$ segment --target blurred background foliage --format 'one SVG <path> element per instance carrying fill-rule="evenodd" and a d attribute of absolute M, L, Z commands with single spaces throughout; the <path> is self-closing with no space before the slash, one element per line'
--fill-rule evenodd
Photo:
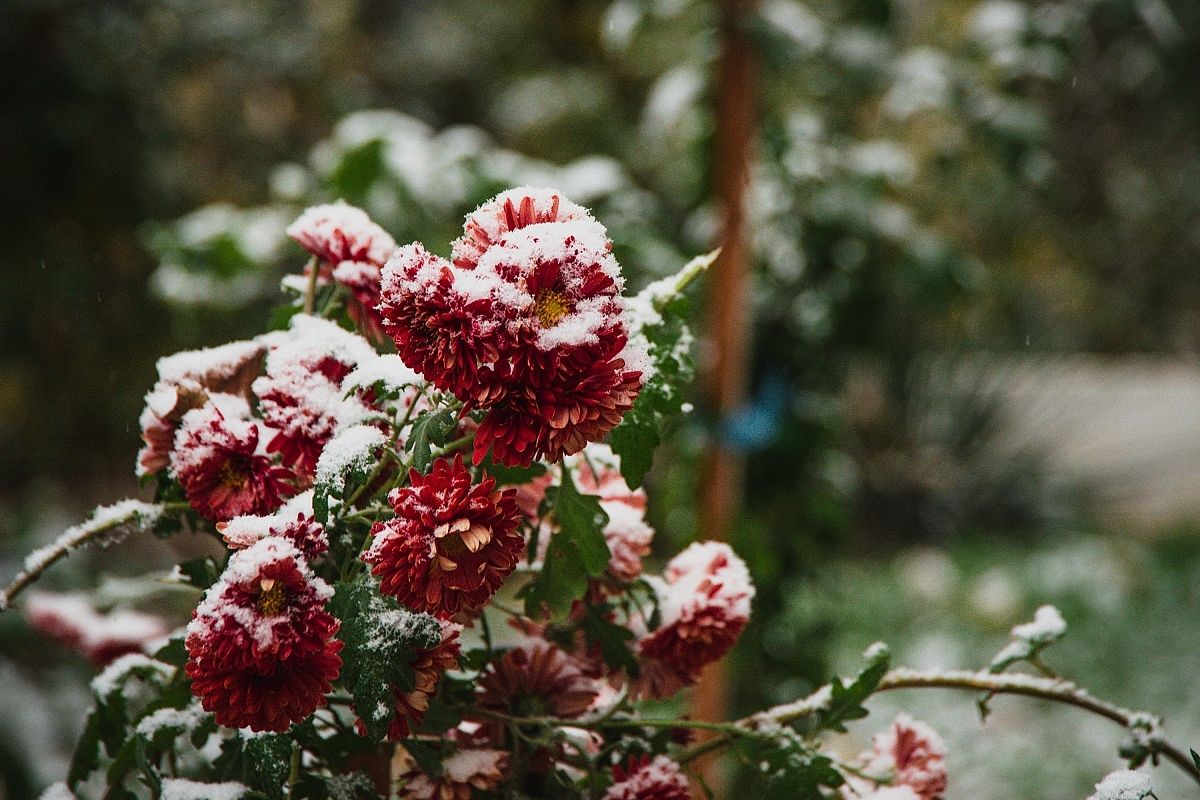
<path fill-rule="evenodd" d="M 706 443 L 718 438 L 747 454 L 746 503 L 735 538 L 761 589 L 753 625 L 731 671 L 737 713 L 808 691 L 872 639 L 890 633 L 903 661 L 977 664 L 1010 626 L 1042 601 L 1062 600 L 1081 623 L 1069 664 L 1129 705 L 1144 702 L 1175 717 L 1186 688 L 1170 684 L 1199 632 L 1167 627 L 1198 599 L 1200 567 L 1186 522 L 1155 538 L 1162 521 L 1141 519 L 1145 541 L 1126 542 L 1093 480 L 1064 472 L 1028 403 L 1013 402 L 1013 384 L 1052 384 L 1041 403 L 1071 406 L 1072 358 L 1153 358 L 1191 373 L 1200 331 L 1200 136 L 1200 6 L 1175 0 L 808 0 L 763 0 L 746 24 L 759 54 L 759 132 L 750 201 L 755 262 L 752 385 L 746 406 L 723 420 L 698 407 L 652 475 L 652 508 L 664 553 L 694 537 L 704 524 L 693 486 Z M 700 0 L 335 1 L 211 0 L 12 0 L 0 10 L 0 143 L 7 165 L 0 247 L 6 267 L 0 364 L 1 575 L 15 571 L 17 554 L 83 513 L 85 503 L 128 495 L 140 404 L 158 355 L 250 334 L 263 327 L 282 277 L 304 261 L 281 229 L 304 205 L 340 197 L 363 206 L 401 242 L 417 239 L 444 253 L 464 214 L 499 189 L 522 182 L 557 186 L 607 224 L 634 289 L 715 243 L 718 223 L 712 191 L 714 7 Z M 15 799 L 56 775 L 77 726 L 79 664 L 32 646 L 18 619 L 0 617 L 0 670 L 16 685 L 59 686 L 41 705 L 0 697 L 0 768 Z M 1079 798 L 1114 751 L 1072 717 L 1052 716 L 1044 742 L 1071 741 L 1080 765 L 1023 766 L 1020 797 Z M 957 737 L 954 762 L 968 776 L 950 797 L 1004 798 L 1031 722 L 1018 715 L 989 720 L 1008 748 Z M 952 726 L 935 701 L 928 712 L 945 728 L 977 733 L 967 708 Z M 122 561 L 163 560 L 163 547 L 145 544 Z M 88 559 L 53 579 L 88 584 Z M 1161 657 L 1144 677 L 1146 649 Z"/>

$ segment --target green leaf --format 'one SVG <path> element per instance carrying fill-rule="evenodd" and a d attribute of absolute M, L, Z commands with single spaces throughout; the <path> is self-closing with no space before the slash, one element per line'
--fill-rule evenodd
<path fill-rule="evenodd" d="M 413 688 L 412 662 L 418 651 L 432 648 L 441 641 L 441 627 L 433 616 L 404 609 L 394 599 L 379 594 L 375 580 L 366 575 L 361 575 L 351 581 L 338 582 L 329 610 L 342 622 L 339 637 L 344 643 L 341 679 L 352 695 L 355 707 L 371 739 L 377 741 L 383 738 L 394 715 L 393 689 L 408 691 Z"/>
<path fill-rule="evenodd" d="M 457 428 L 458 414 L 454 408 L 441 408 L 418 416 L 414 422 L 404 448 L 412 454 L 412 467 L 421 473 L 426 472 L 432 462 L 432 447 L 445 444 L 448 436 Z"/>
<path fill-rule="evenodd" d="M 630 410 L 620 424 L 609 434 L 608 443 L 612 449 L 620 458 L 621 473 L 627 484 L 632 488 L 639 488 L 652 464 L 654 453 L 661 442 L 658 418 L 652 413 L 646 413 L 646 409 L 639 409 L 635 403 L 634 408 Z"/>
<path fill-rule="evenodd" d="M 736 755 L 749 765 L 756 781 L 763 785 L 761 796 L 770 800 L 823 800 L 827 795 L 822 789 L 836 789 L 845 781 L 829 758 L 809 748 L 798 734 L 790 728 L 784 728 L 776 733 L 745 736 L 736 738 L 733 745 Z"/>
<path fill-rule="evenodd" d="M 439 778 L 442 774 L 442 763 L 444 755 L 442 749 L 427 741 L 419 739 L 405 739 L 400 743 L 412 757 L 421 771 L 432 778 Z"/>
<path fill-rule="evenodd" d="M 886 653 L 871 662 L 849 685 L 843 684 L 840 678 L 835 677 L 831 683 L 831 698 L 827 708 L 821 712 L 818 718 L 818 728 L 846 732 L 845 722 L 867 717 L 868 713 L 863 704 L 876 689 L 889 668 L 890 659 Z"/>
<path fill-rule="evenodd" d="M 608 520 L 596 496 L 580 494 L 573 482 L 570 472 L 564 464 L 560 486 L 550 489 L 548 493 L 559 529 L 551 536 L 541 572 L 522 591 L 527 615 L 539 617 L 544 607 L 555 613 L 567 613 L 575 599 L 583 597 L 589 577 L 602 575 L 612 556 L 602 531 Z"/>
<path fill-rule="evenodd" d="M 634 633 L 626 627 L 614 623 L 606 617 L 607 608 L 588 604 L 581 624 L 588 644 L 598 647 L 605 663 L 614 668 L 624 670 L 632 678 L 636 678 L 639 672 L 637 660 L 629 644 L 635 639 Z"/>
<path fill-rule="evenodd" d="M 69 787 L 73 788 L 80 782 L 86 780 L 89 775 L 99 767 L 99 751 L 101 735 L 101 730 L 104 724 L 104 717 L 99 708 L 93 708 L 88 714 L 84 730 L 74 750 L 66 780 Z"/>
<path fill-rule="evenodd" d="M 535 462 L 528 467 L 512 466 L 507 466 L 495 463 L 489 453 L 480 466 L 486 475 L 493 478 L 498 486 L 517 486 L 525 484 L 545 474 L 547 469 L 543 463 Z"/>
<path fill-rule="evenodd" d="M 282 790 L 289 772 L 292 745 L 291 737 L 285 734 L 263 734 L 245 737 L 243 747 L 244 766 L 249 774 L 250 784 L 261 788 L 268 797 L 277 799 L 283 796 Z"/>

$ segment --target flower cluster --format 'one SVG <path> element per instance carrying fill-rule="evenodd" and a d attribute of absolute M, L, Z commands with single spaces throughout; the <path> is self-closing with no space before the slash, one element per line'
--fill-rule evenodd
<path fill-rule="evenodd" d="M 647 354 L 631 344 L 623 316 L 623 280 L 605 229 L 584 210 L 552 191 L 525 187 L 504 192 L 469 215 L 451 261 L 434 255 L 418 243 L 399 249 L 384 267 L 379 311 L 402 359 L 436 386 L 457 396 L 467 408 L 487 410 L 474 440 L 476 464 L 490 451 L 499 463 L 525 466 L 540 458 L 552 461 L 580 451 L 588 442 L 600 441 L 617 424 L 641 391 Z"/>
<path fill-rule="evenodd" d="M 299 549 L 288 540 L 272 536 L 232 555 L 221 579 L 209 589 L 187 628 L 186 645 L 189 657 L 185 668 L 194 692 L 222 726 L 247 727 L 255 731 L 285 731 L 323 705 L 341 666 L 341 642 L 333 638 L 339 623 L 324 607 L 333 590 L 312 572 Z"/>

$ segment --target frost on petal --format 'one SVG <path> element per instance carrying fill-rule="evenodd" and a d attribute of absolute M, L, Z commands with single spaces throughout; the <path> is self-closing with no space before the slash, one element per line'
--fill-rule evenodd
<path fill-rule="evenodd" d="M 555 190 L 523 186 L 505 191 L 481 205 L 465 219 L 463 236 L 453 243 L 452 259 L 455 266 L 466 269 L 474 268 L 483 254 L 507 233 L 533 224 L 591 218 L 586 209 L 568 200 Z"/>
<path fill-rule="evenodd" d="M 629 759 L 624 765 L 618 764 L 613 769 L 614 784 L 604 793 L 604 800 L 687 800 L 691 796 L 688 781 L 677 763 L 666 756 L 660 755 L 652 757 L 644 755 Z"/>
<path fill-rule="evenodd" d="M 901 713 L 887 730 L 873 738 L 871 749 L 858 757 L 862 775 L 889 777 L 896 788 L 907 788 L 920 800 L 938 800 L 944 795 L 947 785 L 946 747 L 940 735 L 928 725 Z M 851 788 L 862 791 L 877 787 L 865 778 L 853 777 L 850 781 Z"/>
<path fill-rule="evenodd" d="M 186 779 L 167 778 L 163 780 L 160 796 L 161 800 L 239 800 L 251 791 L 248 787 L 240 783 L 232 782 L 204 783 Z"/>

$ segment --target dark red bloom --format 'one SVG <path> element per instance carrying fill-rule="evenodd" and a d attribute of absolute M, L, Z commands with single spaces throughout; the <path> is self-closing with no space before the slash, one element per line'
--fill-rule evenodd
<path fill-rule="evenodd" d="M 446 616 L 483 606 L 515 567 L 523 551 L 524 539 L 516 530 L 520 517 L 513 490 L 494 491 L 495 482 L 491 477 L 475 485 L 460 456 L 452 461 L 438 459 L 427 476 L 411 471 L 410 486 L 394 489 L 389 498 L 397 516 L 372 528 L 374 542 L 363 558 L 381 580 L 380 591 L 395 597 L 408 608 Z"/>
<path fill-rule="evenodd" d="M 604 800 L 689 800 L 690 794 L 688 783 L 678 764 L 662 754 L 651 758 L 648 754 L 630 758 L 624 765 L 618 764 L 613 767 L 614 784 L 605 793 Z"/>
<path fill-rule="evenodd" d="M 500 322 L 492 314 L 491 288 L 488 282 L 461 278 L 462 273 L 444 259 L 429 253 L 421 244 L 415 242 L 400 249 L 384 270 L 380 305 L 384 330 L 391 336 L 404 363 L 421 374 L 432 384 L 475 406 L 486 406 L 502 394 L 499 345 L 502 332 Z"/>
<path fill-rule="evenodd" d="M 67 646 L 82 652 L 95 664 L 105 665 L 122 655 L 130 653 L 144 652 L 150 643 L 166 635 L 168 630 L 161 618 L 121 608 L 101 615 L 84 597 L 74 594 L 54 594 L 35 592 L 29 596 L 24 610 L 32 628 Z"/>
<path fill-rule="evenodd" d="M 522 716 L 555 716 L 561 718 L 575 718 L 587 711 L 598 692 L 598 682 L 586 676 L 575 661 L 559 647 L 545 640 L 531 639 L 491 663 L 478 681 L 477 701 L 482 708 Z"/>
<path fill-rule="evenodd" d="M 245 515 L 217 523 L 216 527 L 231 550 L 245 549 L 268 537 L 280 537 L 291 541 L 308 560 L 328 551 L 328 540 L 323 525 L 315 521 L 311 513 L 290 510 L 290 504 L 284 506 L 277 514 L 264 516 Z"/>
<path fill-rule="evenodd" d="M 247 727 L 256 731 L 284 731 L 325 704 L 325 697 L 340 669 L 342 643 L 333 638 L 340 624 L 323 606 L 332 595 L 332 588 L 312 574 L 299 550 L 287 539 L 269 538 L 233 555 L 221 579 L 209 589 L 188 627 L 185 643 L 189 654 L 186 668 L 194 693 L 219 724 L 229 727 Z"/>
<path fill-rule="evenodd" d="M 183 488 L 189 503 L 202 516 L 211 520 L 223 520 L 246 514 L 265 514 L 276 510 L 283 498 L 293 493 L 292 475 L 288 470 L 273 464 L 269 457 L 258 452 L 259 428 L 257 423 L 225 414 L 211 399 L 204 407 L 188 412 L 183 418 L 171 457 L 171 471 Z"/>

